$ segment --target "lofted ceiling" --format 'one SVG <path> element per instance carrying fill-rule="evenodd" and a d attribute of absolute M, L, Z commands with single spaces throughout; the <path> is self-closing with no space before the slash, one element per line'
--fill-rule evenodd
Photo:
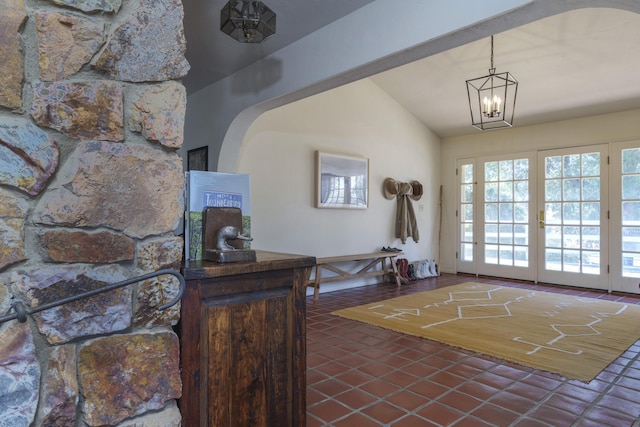
<path fill-rule="evenodd" d="M 616 9 L 592 8 L 575 10 L 541 20 L 494 35 L 494 65 L 497 72 L 510 72 L 519 82 L 514 127 L 529 125 L 640 108 L 640 14 Z M 226 0 L 184 0 L 187 56 L 192 68 L 184 81 L 189 94 L 221 79 L 337 19 L 369 3 L 374 0 L 265 0 L 266 4 L 277 13 L 277 30 L 275 35 L 261 44 L 241 44 L 219 31 L 219 13 Z M 465 80 L 487 75 L 490 64 L 490 38 L 485 38 L 373 76 L 371 80 L 414 115 L 435 133 L 443 138 L 480 132 L 471 126 Z"/>
<path fill-rule="evenodd" d="M 640 14 L 614 9 L 592 8 L 575 10 L 543 19 L 494 36 L 494 64 L 497 72 L 510 72 L 519 82 L 515 111 L 514 126 L 524 126 L 640 108 Z M 470 124 L 470 115 L 465 80 L 486 75 L 490 66 L 490 39 L 486 38 L 371 77 L 373 81 L 423 122 L 441 138 L 477 132 Z"/>

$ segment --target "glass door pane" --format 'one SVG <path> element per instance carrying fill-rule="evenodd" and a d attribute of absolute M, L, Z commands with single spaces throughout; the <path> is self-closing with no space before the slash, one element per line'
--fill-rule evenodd
<path fill-rule="evenodd" d="M 621 202 L 622 224 L 622 248 L 623 254 L 622 273 L 623 277 L 640 277 L 640 148 L 631 148 L 622 150 L 621 155 L 622 165 L 621 188 L 622 198 Z"/>
<path fill-rule="evenodd" d="M 533 154 L 523 154 L 504 157 L 484 158 L 479 161 L 482 179 L 480 184 L 482 201 L 480 205 L 482 213 L 481 221 L 482 225 L 479 235 L 480 250 L 479 271 L 482 274 L 531 280 L 535 279 L 535 271 L 531 256 L 531 241 L 530 237 L 533 206 L 530 199 L 530 180 L 532 172 Z"/>
<path fill-rule="evenodd" d="M 474 171 L 475 165 L 475 161 L 471 160 L 458 160 L 457 170 L 459 190 L 458 201 L 458 221 L 459 233 L 457 257 L 457 271 L 467 273 L 475 274 L 475 253 L 474 215 L 475 191 L 476 184 Z"/>
<path fill-rule="evenodd" d="M 540 152 L 542 195 L 539 205 L 538 224 L 541 237 L 541 252 L 538 279 L 544 282 L 557 283 L 604 288 L 608 287 L 606 272 L 606 241 L 603 250 L 602 237 L 606 235 L 606 220 L 607 198 L 604 191 L 607 174 L 606 167 L 606 146 L 575 149 L 555 150 Z"/>

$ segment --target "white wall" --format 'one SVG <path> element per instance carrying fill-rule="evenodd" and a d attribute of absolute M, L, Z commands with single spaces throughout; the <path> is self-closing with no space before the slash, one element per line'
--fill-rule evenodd
<path fill-rule="evenodd" d="M 480 132 L 472 136 L 442 139 L 442 177 L 444 197 L 441 255 L 441 271 L 455 273 L 456 229 L 457 220 L 455 216 L 456 204 L 456 183 L 455 168 L 457 159 L 469 158 L 497 154 L 512 153 L 607 143 L 637 139 L 640 138 L 640 109 L 620 113 L 590 117 L 535 126 L 523 127 L 515 127 L 511 129 Z"/>
<path fill-rule="evenodd" d="M 371 252 L 388 245 L 402 248 L 410 261 L 438 257 L 438 202 L 440 183 L 440 139 L 369 80 L 365 79 L 264 113 L 249 128 L 241 148 L 238 172 L 251 174 L 252 196 L 252 248 L 311 255 L 318 257 Z M 334 153 L 363 156 L 369 159 L 369 208 L 365 210 L 321 209 L 314 208 L 315 170 L 314 154 L 316 150 Z M 387 200 L 382 193 L 382 183 L 387 176 L 402 182 L 417 180 L 423 184 L 424 196 L 414 203 L 421 238 L 417 244 L 410 237 L 405 245 L 394 237 L 395 200 Z M 354 283 L 338 283 L 322 285 L 324 292 Z"/>

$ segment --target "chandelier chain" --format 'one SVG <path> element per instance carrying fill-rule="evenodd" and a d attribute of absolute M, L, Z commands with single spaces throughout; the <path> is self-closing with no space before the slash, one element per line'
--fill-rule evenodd
<path fill-rule="evenodd" d="M 495 69 L 494 66 L 494 38 L 492 34 L 491 39 L 491 53 L 490 60 L 491 64 L 490 67 L 491 69 Z"/>

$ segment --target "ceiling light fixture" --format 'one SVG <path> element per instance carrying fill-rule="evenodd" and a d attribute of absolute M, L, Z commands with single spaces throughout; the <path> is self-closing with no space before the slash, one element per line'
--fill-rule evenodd
<path fill-rule="evenodd" d="M 259 43 L 275 33 L 276 27 L 276 14 L 261 1 L 251 0 L 230 0 L 221 10 L 220 30 L 240 42 L 247 43 Z"/>
<path fill-rule="evenodd" d="M 471 117 L 473 126 L 481 130 L 488 130 L 506 127 L 512 127 L 518 83 L 516 79 L 509 72 L 499 73 L 495 73 L 494 62 L 494 37 L 491 35 L 491 67 L 487 76 L 477 78 L 466 81 Z"/>

